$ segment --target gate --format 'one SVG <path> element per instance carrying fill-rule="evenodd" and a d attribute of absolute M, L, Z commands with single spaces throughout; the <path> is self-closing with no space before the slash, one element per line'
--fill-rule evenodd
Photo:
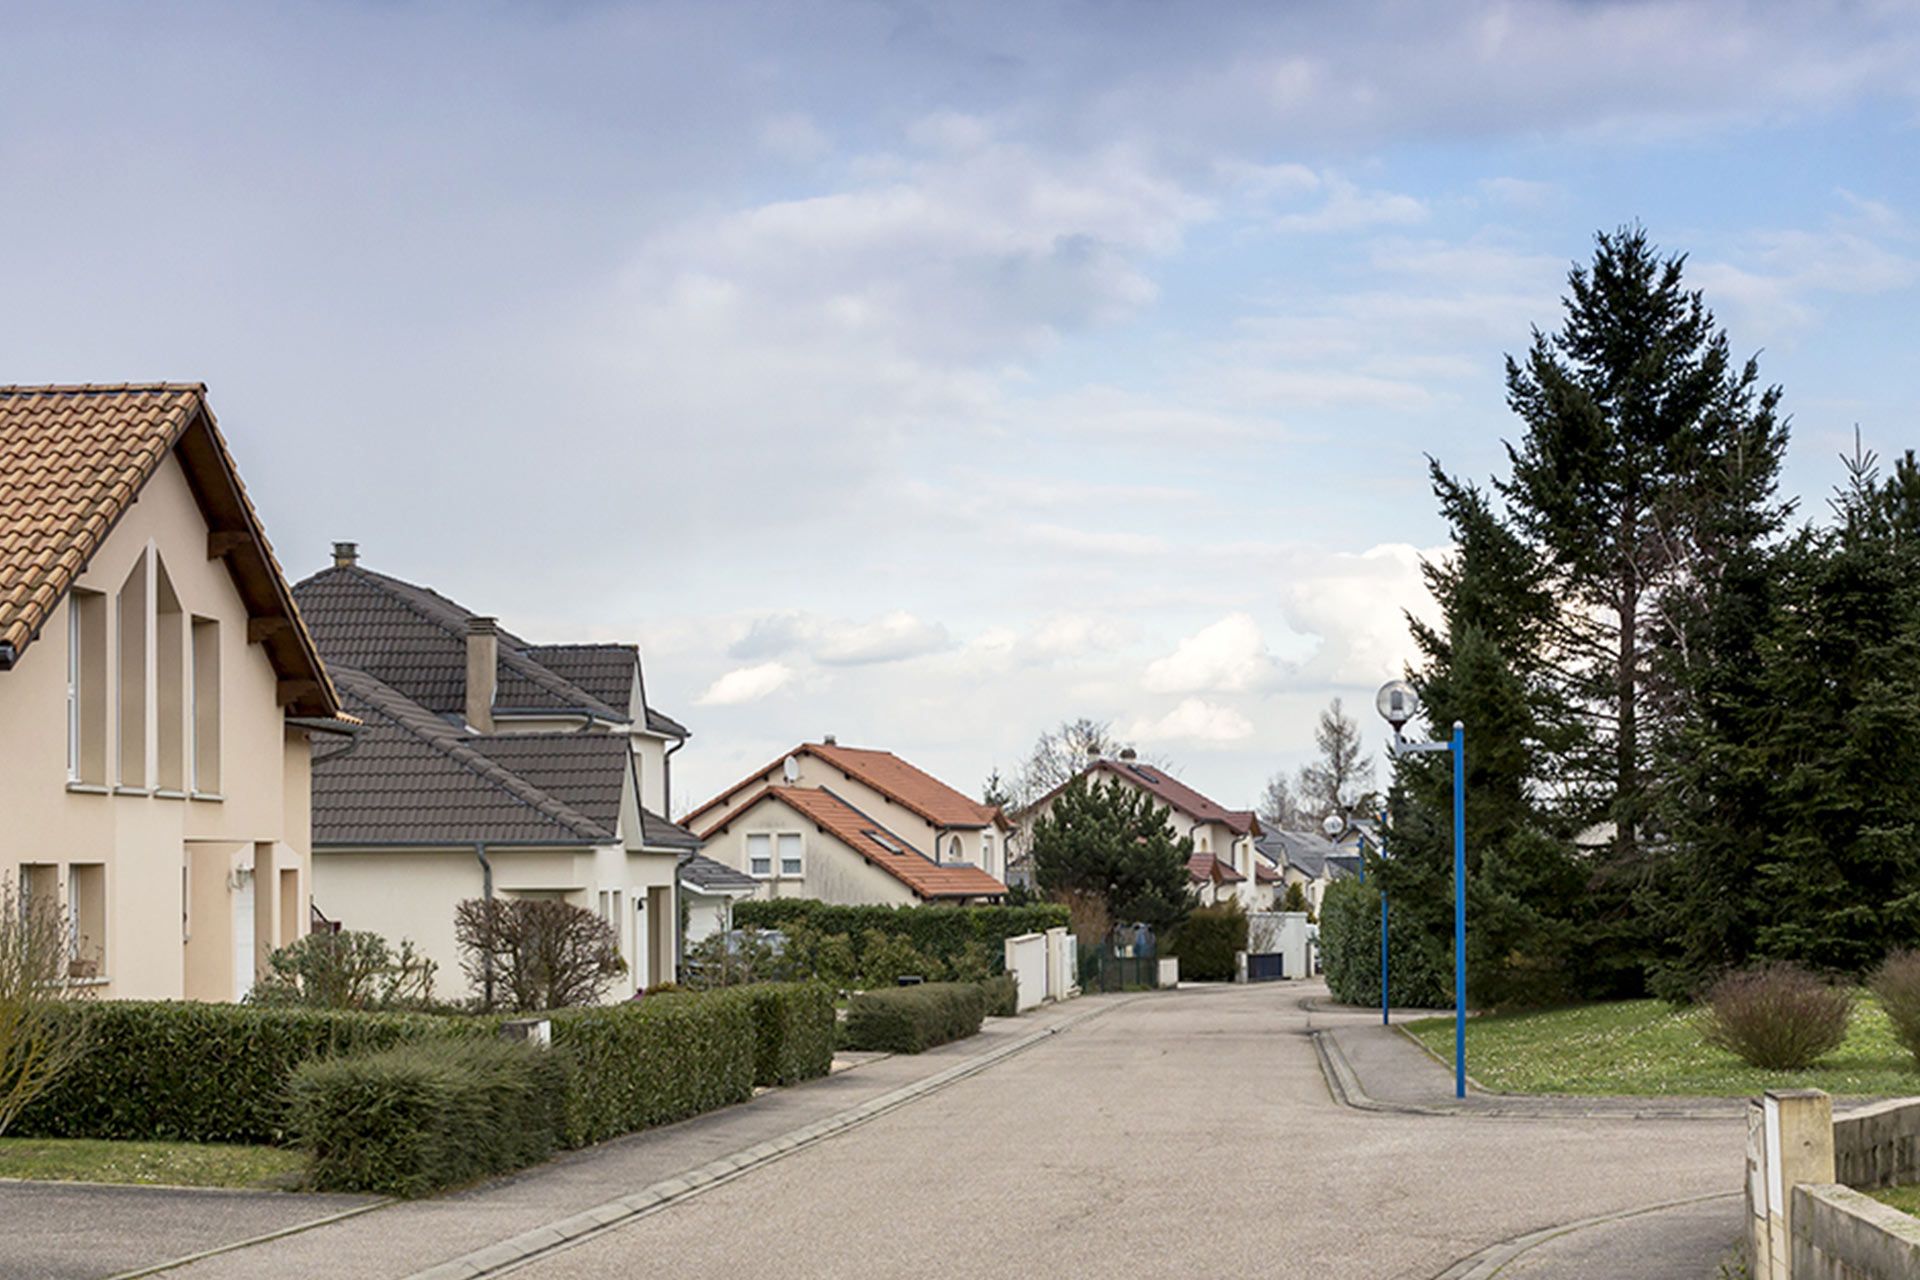
<path fill-rule="evenodd" d="M 1279 980 L 1286 977 L 1283 952 L 1251 954 L 1247 955 L 1247 979 L 1249 983 Z"/>
<path fill-rule="evenodd" d="M 1078 979 L 1082 991 L 1110 993 L 1126 990 L 1153 989 L 1158 986 L 1158 963 L 1152 930 L 1142 925 L 1119 925 L 1114 928 L 1105 944 L 1080 951 L 1078 962 Z"/>

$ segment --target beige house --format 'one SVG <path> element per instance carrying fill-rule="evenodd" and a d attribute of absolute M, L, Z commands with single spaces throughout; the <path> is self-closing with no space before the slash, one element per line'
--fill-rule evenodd
<path fill-rule="evenodd" d="M 1079 776 L 1096 783 L 1107 782 L 1150 794 L 1165 809 L 1168 828 L 1177 837 L 1191 838 L 1193 845 L 1188 874 L 1202 904 L 1212 904 L 1236 896 L 1247 910 L 1269 909 L 1280 877 L 1276 869 L 1257 856 L 1255 843 L 1262 830 L 1253 811 L 1227 809 L 1154 765 L 1140 762 L 1129 749 L 1112 758 L 1095 758 Z M 1021 814 L 1026 829 L 1048 810 L 1066 783 L 1043 796 Z"/>
<path fill-rule="evenodd" d="M 758 883 L 760 898 L 803 897 L 836 903 L 905 905 L 924 902 L 990 900 L 1007 893 L 1003 875 L 1012 825 L 997 807 L 979 803 L 888 752 L 840 746 L 831 737 L 820 743 L 805 743 L 694 810 L 682 821 L 700 834 L 706 855 Z"/>
<path fill-rule="evenodd" d="M 457 903 L 490 896 L 559 898 L 603 916 L 615 929 L 627 972 L 608 994 L 613 1000 L 675 978 L 678 963 L 681 872 L 698 852 L 697 838 L 665 817 L 673 756 L 690 736 L 684 727 L 648 705 L 638 649 L 630 644 L 533 645 L 434 591 L 363 567 L 354 543 L 338 543 L 331 566 L 293 589 L 349 710 L 366 724 L 351 743 L 321 752 L 314 761 L 314 906 L 330 923 L 411 942 L 438 966 L 437 993 L 471 993 L 454 933 Z"/>
<path fill-rule="evenodd" d="M 344 729 L 338 700 L 199 386 L 0 387 L 0 757 L 0 873 L 15 877 L 30 900 L 59 902 L 70 920 L 71 971 L 114 998 L 236 1000 L 248 993 L 267 952 L 306 933 L 309 919 L 309 766 L 311 745 Z"/>

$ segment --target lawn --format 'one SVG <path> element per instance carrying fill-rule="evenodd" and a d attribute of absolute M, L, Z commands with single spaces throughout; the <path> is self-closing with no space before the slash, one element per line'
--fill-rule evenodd
<path fill-rule="evenodd" d="M 308 1162 L 301 1152 L 263 1146 L 0 1137 L 0 1177 L 52 1181 L 87 1181 L 124 1184 L 289 1189 L 301 1183 Z"/>
<path fill-rule="evenodd" d="M 1870 1190 L 1866 1194 L 1883 1203 L 1912 1215 L 1920 1216 L 1920 1185 L 1909 1184 L 1900 1186 Z"/>
<path fill-rule="evenodd" d="M 1469 1073 L 1487 1088 L 1503 1092 L 1594 1095 L 1743 1096 L 1781 1087 L 1816 1087 L 1841 1096 L 1920 1096 L 1920 1071 L 1894 1038 L 1887 1018 L 1870 996 L 1861 996 L 1848 1036 L 1838 1050 L 1807 1071 L 1793 1072 L 1752 1069 L 1730 1053 L 1706 1044 L 1700 1031 L 1703 1009 L 1678 1010 L 1659 1000 L 1639 1000 L 1470 1019 L 1467 1038 Z M 1453 1019 L 1431 1017 L 1407 1025 L 1424 1045 L 1451 1063 L 1453 1050 Z"/>

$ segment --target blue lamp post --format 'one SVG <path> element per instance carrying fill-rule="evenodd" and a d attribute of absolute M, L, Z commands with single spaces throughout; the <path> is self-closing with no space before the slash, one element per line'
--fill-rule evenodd
<path fill-rule="evenodd" d="M 1418 696 L 1405 681 L 1393 681 L 1380 688 L 1376 707 L 1393 728 L 1394 738 L 1389 750 L 1394 755 L 1446 751 L 1453 755 L 1453 789 L 1455 972 L 1455 1071 L 1456 1097 L 1464 1099 L 1466 1094 L 1465 1003 L 1466 972 L 1465 949 L 1465 731 L 1463 723 L 1455 721 L 1449 741 L 1408 741 L 1401 730 L 1413 718 Z M 1383 955 L 1383 1002 L 1385 997 L 1385 957 L 1386 927 L 1385 904 L 1383 897 L 1382 935 Z"/>

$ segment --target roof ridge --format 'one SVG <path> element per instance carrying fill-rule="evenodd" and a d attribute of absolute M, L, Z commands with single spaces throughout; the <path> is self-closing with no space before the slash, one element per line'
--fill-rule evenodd
<path fill-rule="evenodd" d="M 352 667 L 336 665 L 334 670 L 345 675 L 345 682 L 401 729 L 529 807 L 584 836 L 609 839 L 615 836 L 593 820 L 541 789 L 473 746 L 437 715 L 373 675 Z"/>
<path fill-rule="evenodd" d="M 0 395 L 33 394 L 121 394 L 131 392 L 169 392 L 173 393 L 188 392 L 204 394 L 208 388 L 204 382 L 179 383 L 178 382 L 134 382 L 115 384 L 63 384 L 59 383 L 37 384 L 0 384 Z"/>

